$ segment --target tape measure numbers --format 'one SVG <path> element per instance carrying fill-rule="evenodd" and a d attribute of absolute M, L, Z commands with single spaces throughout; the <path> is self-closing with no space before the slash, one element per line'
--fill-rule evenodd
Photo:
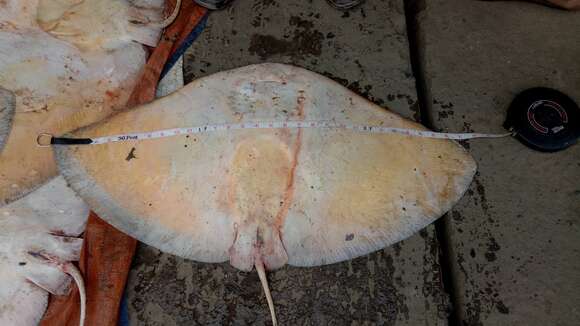
<path fill-rule="evenodd" d="M 132 133 L 114 135 L 92 138 L 68 138 L 56 137 L 47 133 L 42 133 L 37 136 L 37 145 L 44 147 L 52 145 L 95 145 L 118 142 L 133 141 L 171 137 L 181 135 L 198 134 L 222 131 L 248 129 L 329 129 L 350 130 L 354 132 L 372 134 L 396 134 L 414 137 L 456 140 L 465 140 L 477 138 L 500 138 L 512 135 L 512 133 L 493 134 L 491 133 L 451 133 L 437 132 L 426 130 L 365 125 L 356 125 L 325 121 L 264 121 L 260 122 L 239 123 L 227 124 L 210 124 L 191 127 L 167 129 L 148 132 Z"/>

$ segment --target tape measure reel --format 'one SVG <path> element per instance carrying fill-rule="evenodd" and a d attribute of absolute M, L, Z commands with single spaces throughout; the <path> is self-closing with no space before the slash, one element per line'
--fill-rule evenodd
<path fill-rule="evenodd" d="M 580 136 L 580 110 L 577 104 L 568 96 L 554 89 L 539 87 L 525 90 L 517 95 L 509 107 L 504 127 L 509 130 L 515 132 L 515 137 L 525 145 L 533 149 L 544 152 L 555 152 L 565 149 L 574 144 Z"/>

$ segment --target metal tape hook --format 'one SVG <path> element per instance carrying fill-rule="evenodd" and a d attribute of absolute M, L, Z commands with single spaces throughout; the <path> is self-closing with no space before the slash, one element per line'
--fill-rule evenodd
<path fill-rule="evenodd" d="M 52 145 L 52 141 L 53 135 L 49 133 L 40 133 L 37 137 L 36 141 L 38 147 L 49 147 Z"/>

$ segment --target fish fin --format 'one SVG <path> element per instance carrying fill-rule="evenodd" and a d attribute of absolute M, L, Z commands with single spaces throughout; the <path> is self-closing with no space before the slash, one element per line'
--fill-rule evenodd
<path fill-rule="evenodd" d="M 153 47 L 157 46 L 160 37 L 160 33 L 161 29 L 155 26 L 144 25 L 129 23 L 127 30 L 129 35 L 132 40 L 141 44 Z"/>
<path fill-rule="evenodd" d="M 155 47 L 157 44 L 162 30 L 172 24 L 179 14 L 181 6 L 181 0 L 177 0 L 171 14 L 166 18 L 161 21 L 157 22 L 150 21 L 147 14 L 142 14 L 137 10 L 132 10 L 132 16 L 141 17 L 136 19 L 135 20 L 139 23 L 130 22 L 128 28 L 129 34 L 132 40 L 145 45 Z"/>
<path fill-rule="evenodd" d="M 68 293 L 70 289 L 70 278 L 72 277 L 79 291 L 80 301 L 80 325 L 83 326 L 86 314 L 86 292 L 82 275 L 76 266 L 70 262 L 61 260 L 60 258 L 50 254 L 30 252 L 28 254 L 39 262 L 30 261 L 25 272 L 25 277 L 31 282 L 53 294 L 60 295 L 64 295 Z M 62 280 L 66 277 L 66 281 Z"/>
<path fill-rule="evenodd" d="M 46 291 L 56 295 L 66 295 L 70 290 L 70 279 L 68 275 L 57 269 L 38 268 L 37 270 L 26 273 L 26 279 L 40 288 Z"/>
<path fill-rule="evenodd" d="M 27 265 L 22 268 L 22 274 L 27 280 L 48 292 L 57 295 L 65 295 L 69 293 L 70 289 L 70 277 L 58 268 L 49 263 L 48 264 L 43 262 L 29 261 Z"/>
<path fill-rule="evenodd" d="M 62 261 L 75 261 L 79 259 L 83 243 L 83 239 L 81 238 L 55 235 L 51 235 L 51 240 L 53 240 L 49 243 L 55 247 L 47 248 L 47 251 L 54 255 L 59 257 Z"/>
<path fill-rule="evenodd" d="M 160 22 L 152 23 L 149 25 L 155 26 L 162 29 L 167 27 L 173 23 L 177 17 L 180 11 L 181 5 L 181 1 L 183 0 L 177 0 L 171 14 L 166 18 Z"/>
<path fill-rule="evenodd" d="M 272 320 L 273 326 L 277 326 L 277 321 L 273 302 L 266 275 L 264 263 L 262 261 L 258 256 L 255 260 L 255 267 L 257 271 L 266 297 Z"/>

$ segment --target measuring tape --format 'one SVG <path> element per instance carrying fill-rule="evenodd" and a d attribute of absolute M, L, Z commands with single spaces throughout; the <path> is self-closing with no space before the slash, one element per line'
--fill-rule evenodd
<path fill-rule="evenodd" d="M 355 125 L 325 121 L 273 121 L 271 122 L 256 122 L 225 124 L 209 124 L 192 127 L 168 129 L 147 132 L 122 134 L 92 138 L 68 138 L 54 137 L 52 134 L 44 133 L 39 134 L 37 138 L 37 144 L 42 147 L 46 147 L 52 145 L 95 145 L 118 142 L 135 141 L 170 137 L 182 135 L 200 134 L 219 131 L 223 131 L 247 129 L 329 129 L 350 130 L 354 132 L 372 134 L 396 134 L 416 137 L 442 139 L 457 140 L 465 140 L 477 138 L 500 138 L 512 135 L 512 133 L 493 134 L 489 133 L 452 133 L 436 132 L 425 130 L 365 125 Z"/>

